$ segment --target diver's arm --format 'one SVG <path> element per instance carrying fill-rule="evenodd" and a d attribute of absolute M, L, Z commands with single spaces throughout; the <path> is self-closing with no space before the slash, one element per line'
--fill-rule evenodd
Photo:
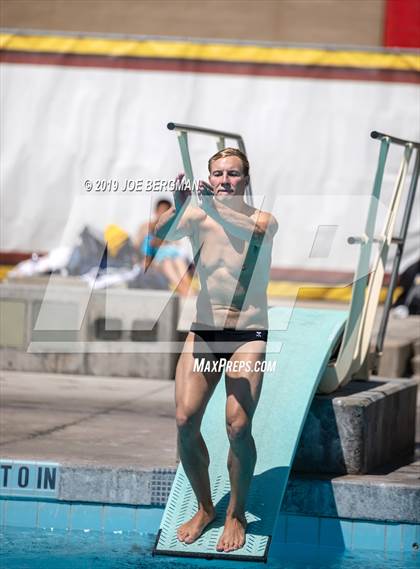
<path fill-rule="evenodd" d="M 253 239 L 256 245 L 261 245 L 264 239 L 272 239 L 278 228 L 277 220 L 270 213 L 257 210 L 250 216 L 248 216 L 231 208 L 220 200 L 211 192 L 207 185 L 207 189 L 202 190 L 202 209 L 217 222 L 221 224 L 230 234 L 245 241 L 249 241 Z"/>

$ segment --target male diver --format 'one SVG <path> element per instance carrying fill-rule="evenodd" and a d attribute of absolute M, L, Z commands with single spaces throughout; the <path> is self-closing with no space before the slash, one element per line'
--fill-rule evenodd
<path fill-rule="evenodd" d="M 175 205 L 161 216 L 156 225 L 156 236 L 170 240 L 189 236 L 192 244 L 200 286 L 197 302 L 195 321 L 187 337 L 177 365 L 175 383 L 176 417 L 180 458 L 198 502 L 198 511 L 192 518 L 177 529 L 178 539 L 186 543 L 194 543 L 215 517 L 215 508 L 212 502 L 208 469 L 210 458 L 200 428 L 205 409 L 223 372 L 217 364 L 199 369 L 194 361 L 203 358 L 212 363 L 225 358 L 226 363 L 226 424 L 230 447 L 227 463 L 231 487 L 230 501 L 227 508 L 224 529 L 216 547 L 218 552 L 228 552 L 241 548 L 245 542 L 246 524 L 245 511 L 246 501 L 256 462 L 256 450 L 252 432 L 252 420 L 259 398 L 263 377 L 260 367 L 265 358 L 268 324 L 266 291 L 269 279 L 273 238 L 277 230 L 277 222 L 273 215 L 250 206 L 244 200 L 245 191 L 249 178 L 249 164 L 246 156 L 237 149 L 227 148 L 213 155 L 208 162 L 209 184 L 200 181 L 201 202 L 194 205 L 185 200 L 186 190 L 181 189 L 183 174 L 177 177 L 177 188 L 174 193 Z"/>

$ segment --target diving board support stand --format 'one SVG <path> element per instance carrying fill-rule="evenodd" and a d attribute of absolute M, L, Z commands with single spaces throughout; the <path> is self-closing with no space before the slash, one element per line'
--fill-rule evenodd
<path fill-rule="evenodd" d="M 419 175 L 419 159 L 420 143 L 405 140 L 373 131 L 370 137 L 381 140 L 378 163 L 364 235 L 349 237 L 348 243 L 360 245 L 359 261 L 353 280 L 353 287 L 348 319 L 337 358 L 329 364 L 319 387 L 320 393 L 330 393 L 345 385 L 353 378 L 367 379 L 369 372 L 368 358 L 374 322 L 385 272 L 385 268 L 390 247 L 394 240 L 394 232 L 396 220 L 402 197 L 413 151 L 417 154 L 409 191 L 405 206 L 403 226 L 399 240 L 399 248 L 395 260 L 379 333 L 376 351 L 374 355 L 374 371 L 378 366 L 378 361 L 381 352 L 394 290 L 397 282 L 399 265 L 406 236 Z M 403 146 L 404 150 L 388 209 L 379 235 L 375 235 L 375 227 L 384 174 L 390 144 Z M 377 251 L 372 254 L 373 244 L 377 244 Z"/>
<path fill-rule="evenodd" d="M 401 225 L 399 236 L 393 237 L 392 242 L 397 245 L 385 302 L 380 325 L 377 337 L 373 362 L 372 371 L 374 375 L 378 375 L 379 359 L 383 352 L 383 346 L 391 307 L 393 300 L 393 294 L 396 288 L 399 274 L 399 268 L 403 253 L 414 202 L 417 188 L 420 171 L 420 144 L 406 141 L 399 139 L 395 139 L 395 144 L 412 144 L 415 152 L 415 159 L 414 168 L 411 177 L 408 195 Z M 378 138 L 388 136 L 373 131 L 372 138 Z"/>

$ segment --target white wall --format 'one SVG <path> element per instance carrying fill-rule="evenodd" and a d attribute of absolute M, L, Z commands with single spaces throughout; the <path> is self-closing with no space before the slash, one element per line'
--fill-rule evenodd
<path fill-rule="evenodd" d="M 370 139 L 369 132 L 374 129 L 406 138 L 420 139 L 419 87 L 410 84 L 241 76 L 4 64 L 1 73 L 1 146 L 2 230 L 0 246 L 2 250 L 49 250 L 59 245 L 74 243 L 81 228 L 87 223 L 102 231 L 107 223 L 117 223 L 131 233 L 148 217 L 152 202 L 163 194 L 86 193 L 83 180 L 112 179 L 123 185 L 126 179 L 171 179 L 182 169 L 176 134 L 166 129 L 166 123 L 172 121 L 235 131 L 243 134 L 249 155 L 254 193 L 265 196 L 264 207 L 273 209 L 281 227 L 274 248 L 273 266 L 352 270 L 355 262 L 355 249 L 345 244 L 345 233 L 363 228 L 380 144 Z M 309 252 L 318 224 L 339 226 L 343 239 L 338 253 L 326 258 L 309 258 Z M 196 177 L 206 177 L 206 159 L 216 151 L 215 143 L 206 137 L 194 136 L 190 144 Z M 414 258 L 419 246 L 420 208 L 415 208 L 404 266 Z M 388 203 L 401 152 L 392 150 L 383 193 L 383 206 Z"/>

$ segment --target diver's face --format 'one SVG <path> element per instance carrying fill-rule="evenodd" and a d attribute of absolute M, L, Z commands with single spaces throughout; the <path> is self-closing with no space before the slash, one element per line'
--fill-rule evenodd
<path fill-rule="evenodd" d="M 219 198 L 235 196 L 243 196 L 249 179 L 249 177 L 244 175 L 242 162 L 240 158 L 236 156 L 229 156 L 220 158 L 212 162 L 210 169 L 209 181 L 213 189 L 215 195 Z"/>

